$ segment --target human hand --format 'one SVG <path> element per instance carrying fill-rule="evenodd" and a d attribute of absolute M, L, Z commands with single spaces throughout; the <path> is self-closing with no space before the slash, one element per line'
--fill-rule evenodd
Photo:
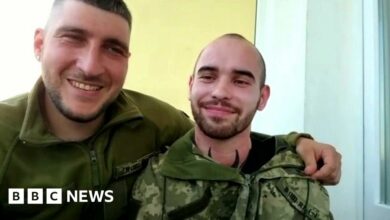
<path fill-rule="evenodd" d="M 301 157 L 305 164 L 305 168 L 304 172 L 312 178 L 318 180 L 327 185 L 335 185 L 339 183 L 341 176 L 341 159 L 342 157 L 340 153 L 338 153 L 334 147 L 328 144 L 320 143 L 310 139 L 301 137 L 303 138 L 298 138 L 296 150 L 299 156 Z"/>

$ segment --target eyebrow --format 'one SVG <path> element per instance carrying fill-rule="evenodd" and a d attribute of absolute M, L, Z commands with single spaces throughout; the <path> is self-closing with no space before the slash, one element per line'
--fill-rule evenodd
<path fill-rule="evenodd" d="M 64 33 L 69 32 L 82 35 L 91 35 L 89 32 L 83 29 L 71 26 L 62 26 L 64 27 L 60 27 L 55 33 L 57 34 L 60 33 Z M 129 48 L 127 44 L 123 42 L 116 38 L 111 37 L 104 39 L 104 41 L 105 43 L 114 44 L 119 46 L 124 49 L 128 54 L 129 52 Z"/>
<path fill-rule="evenodd" d="M 254 80 L 255 80 L 255 76 L 254 75 L 251 71 L 239 69 L 233 69 L 233 74 L 236 75 L 242 76 L 246 76 Z M 198 73 L 207 71 L 214 72 L 218 71 L 218 68 L 213 66 L 203 66 L 199 68 Z"/>
<path fill-rule="evenodd" d="M 254 80 L 255 80 L 255 77 L 253 73 L 247 70 L 235 69 L 233 71 L 234 74 L 239 75 L 246 76 Z"/>
<path fill-rule="evenodd" d="M 200 73 L 198 72 L 203 72 L 207 71 L 214 72 L 218 70 L 218 68 L 211 66 L 203 66 L 199 68 L 197 72 Z"/>

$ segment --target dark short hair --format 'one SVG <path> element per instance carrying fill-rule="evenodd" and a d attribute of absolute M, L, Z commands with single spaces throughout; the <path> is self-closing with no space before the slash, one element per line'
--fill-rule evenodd
<path fill-rule="evenodd" d="M 132 17 L 131 13 L 126 4 L 123 0 L 73 0 L 75 1 L 79 1 L 84 3 L 98 8 L 118 15 L 125 19 L 128 23 L 130 29 L 131 31 L 132 23 Z M 53 8 L 63 4 L 66 0 L 54 0 L 53 7 L 52 5 Z"/>

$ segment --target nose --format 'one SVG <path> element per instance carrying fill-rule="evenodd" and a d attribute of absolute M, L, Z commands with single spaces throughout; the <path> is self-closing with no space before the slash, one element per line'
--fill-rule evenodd
<path fill-rule="evenodd" d="M 231 96 L 232 88 L 230 88 L 228 79 L 220 78 L 214 86 L 212 90 L 212 97 L 216 99 L 224 99 L 226 100 L 231 98 Z"/>
<path fill-rule="evenodd" d="M 86 47 L 80 55 L 78 59 L 77 64 L 78 68 L 82 70 L 86 76 L 95 76 L 100 74 L 103 73 L 104 69 L 103 63 L 102 56 L 100 53 L 99 47 L 91 45 L 90 47 Z"/>

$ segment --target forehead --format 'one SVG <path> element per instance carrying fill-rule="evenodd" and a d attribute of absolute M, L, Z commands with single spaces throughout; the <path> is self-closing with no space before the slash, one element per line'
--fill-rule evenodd
<path fill-rule="evenodd" d="M 125 19 L 118 15 L 87 4 L 80 1 L 71 0 L 69 1 L 64 1 L 62 5 L 56 6 L 53 10 L 50 16 L 49 21 L 47 26 L 48 32 L 53 32 L 62 27 L 66 26 L 78 28 L 82 29 L 88 32 L 97 36 L 103 37 L 116 38 L 121 41 L 126 43 L 129 41 L 130 33 L 127 21 Z"/>
<path fill-rule="evenodd" d="M 207 46 L 204 50 L 200 56 L 196 65 L 196 71 L 203 66 L 211 66 L 215 67 L 220 70 L 229 71 L 236 69 L 240 69 L 249 71 L 253 73 L 258 77 L 260 76 L 260 57 L 256 49 L 253 45 L 246 41 L 241 39 L 227 38 L 222 38 L 214 41 Z"/>

